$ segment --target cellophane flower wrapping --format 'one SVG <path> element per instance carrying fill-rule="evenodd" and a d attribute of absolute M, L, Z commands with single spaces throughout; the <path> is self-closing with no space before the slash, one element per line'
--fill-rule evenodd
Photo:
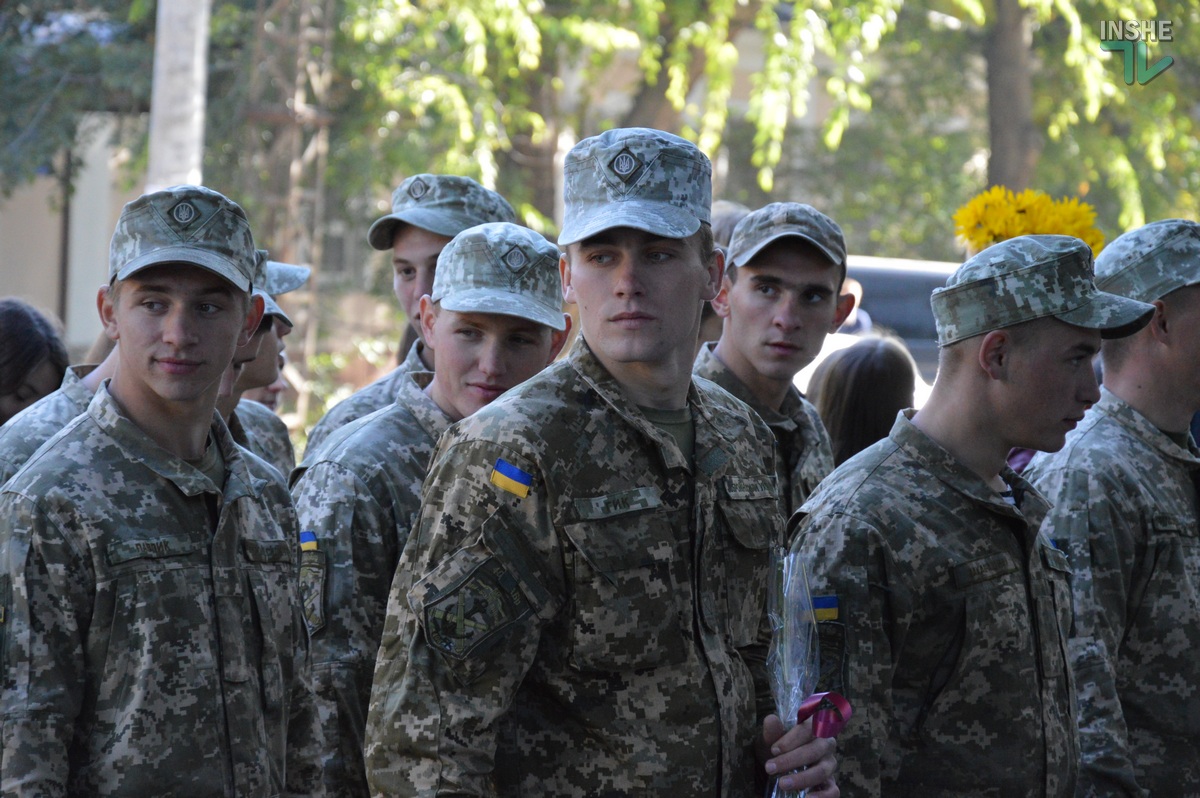
<path fill-rule="evenodd" d="M 816 691 L 819 674 L 819 655 L 817 629 L 803 556 L 794 549 L 787 553 L 778 550 L 772 571 L 775 583 L 771 592 L 769 615 L 773 633 L 767 664 L 777 713 L 787 730 L 795 726 L 801 703 Z M 768 798 L 789 798 L 803 795 L 803 791 L 781 791 L 773 779 L 767 791 Z"/>

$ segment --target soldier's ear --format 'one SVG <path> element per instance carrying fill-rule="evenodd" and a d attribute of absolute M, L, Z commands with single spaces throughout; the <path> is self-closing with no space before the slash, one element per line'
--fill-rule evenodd
<path fill-rule="evenodd" d="M 118 299 L 118 292 L 115 284 L 100 287 L 97 293 L 97 307 L 99 316 L 106 335 L 113 341 L 117 341 L 119 337 L 119 330 L 116 318 L 116 307 Z"/>
<path fill-rule="evenodd" d="M 551 348 L 547 364 L 552 363 L 561 351 L 569 336 L 572 326 L 572 317 L 567 313 L 563 313 L 565 326 L 562 331 L 552 330 L 551 335 Z"/>
<path fill-rule="evenodd" d="M 435 348 L 431 343 L 434 326 L 436 322 L 437 309 L 429 294 L 424 294 L 419 301 L 420 324 L 421 330 L 421 337 L 427 347 L 431 349 Z"/>
<path fill-rule="evenodd" d="M 717 316 L 723 319 L 729 318 L 731 313 L 730 297 L 730 293 L 733 288 L 733 283 L 728 275 L 722 278 L 720 289 L 715 297 L 711 301 L 712 307 Z"/>
<path fill-rule="evenodd" d="M 571 280 L 571 268 L 568 253 L 564 251 L 560 256 L 559 266 L 564 300 L 569 304 L 577 304 L 573 286 Z"/>
<path fill-rule="evenodd" d="M 980 343 L 977 358 L 979 366 L 990 379 L 997 380 L 1002 380 L 1006 378 L 1012 354 L 1013 339 L 1007 330 L 1002 329 L 992 331 L 984 335 Z"/>
<path fill-rule="evenodd" d="M 854 308 L 858 300 L 852 292 L 838 295 L 834 318 L 829 332 L 833 333 L 837 331 L 847 319 Z"/>
<path fill-rule="evenodd" d="M 708 301 L 713 300 L 722 288 L 725 270 L 725 252 L 719 247 L 715 247 L 712 254 L 712 259 L 708 264 L 706 268 L 708 275 L 708 282 L 702 295 L 701 299 Z"/>
<path fill-rule="evenodd" d="M 246 316 L 237 342 L 237 346 L 244 346 L 248 344 L 260 325 L 265 311 L 265 302 L 261 295 L 251 294 L 247 307 Z"/>

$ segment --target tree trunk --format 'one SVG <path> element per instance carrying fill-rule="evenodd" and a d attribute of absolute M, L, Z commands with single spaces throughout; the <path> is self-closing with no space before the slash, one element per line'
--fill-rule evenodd
<path fill-rule="evenodd" d="M 1003 185 L 1016 192 L 1029 187 L 1042 146 L 1041 139 L 1032 119 L 1032 53 L 1029 13 L 1017 0 L 994 0 L 995 14 L 985 39 L 984 50 L 987 66 L 990 155 L 988 166 L 988 185 Z"/>
<path fill-rule="evenodd" d="M 152 191 L 183 183 L 199 184 L 202 180 L 202 159 L 206 103 L 208 37 L 211 0 L 159 0 L 156 21 L 156 35 L 150 116 L 147 184 L 146 191 Z"/>

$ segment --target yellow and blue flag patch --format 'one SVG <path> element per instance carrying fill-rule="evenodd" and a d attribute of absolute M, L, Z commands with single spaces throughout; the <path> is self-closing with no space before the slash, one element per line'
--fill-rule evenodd
<path fill-rule="evenodd" d="M 497 458 L 490 476 L 491 483 L 521 498 L 525 498 L 528 494 L 532 483 L 532 476 L 528 473 L 501 458 Z"/>
<path fill-rule="evenodd" d="M 300 545 L 301 551 L 314 551 L 318 549 L 318 542 L 314 532 L 310 531 L 302 531 L 299 536 Z"/>
<path fill-rule="evenodd" d="M 836 595 L 828 596 L 814 596 L 812 600 L 815 619 L 818 621 L 833 621 L 838 619 L 839 613 L 838 599 Z"/>

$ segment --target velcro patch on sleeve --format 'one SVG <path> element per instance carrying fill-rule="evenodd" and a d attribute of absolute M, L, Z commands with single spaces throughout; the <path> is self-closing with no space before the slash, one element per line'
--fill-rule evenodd
<path fill-rule="evenodd" d="M 501 637 L 504 630 L 531 614 L 532 610 L 517 581 L 496 558 L 489 558 L 483 562 L 464 579 L 443 592 L 427 597 L 423 604 L 422 618 L 426 636 L 430 645 L 448 656 L 461 660 L 488 648 Z"/>

